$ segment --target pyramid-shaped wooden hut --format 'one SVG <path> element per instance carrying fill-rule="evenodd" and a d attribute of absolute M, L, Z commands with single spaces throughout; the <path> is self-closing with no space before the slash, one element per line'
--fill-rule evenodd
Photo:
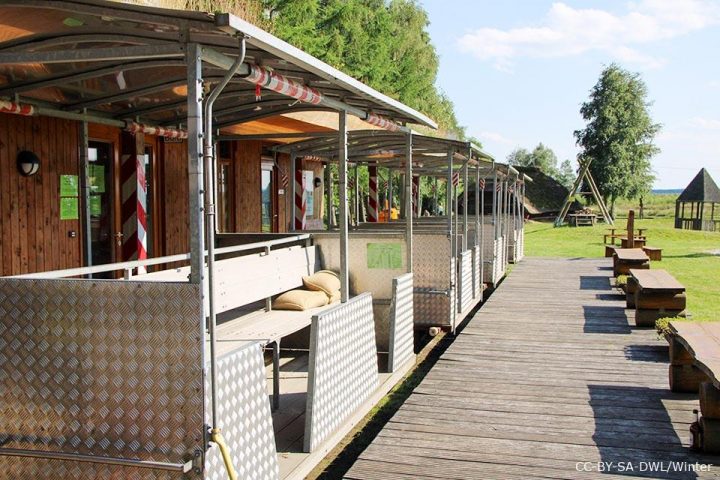
<path fill-rule="evenodd" d="M 720 207 L 716 219 L 716 204 L 720 204 L 720 190 L 706 169 L 702 168 L 696 176 L 679 196 L 676 202 L 675 221 L 675 228 L 694 230 L 720 231 Z"/>

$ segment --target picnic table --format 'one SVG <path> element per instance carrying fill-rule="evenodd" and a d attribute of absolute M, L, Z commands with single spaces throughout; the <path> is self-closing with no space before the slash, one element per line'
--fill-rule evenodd
<path fill-rule="evenodd" d="M 592 213 L 576 213 L 568 215 L 571 225 L 576 227 L 581 226 L 594 226 L 597 219 L 597 215 Z"/>
<path fill-rule="evenodd" d="M 615 233 L 619 228 L 608 228 L 609 233 L 604 234 L 604 243 L 607 244 L 609 238 L 611 245 L 615 245 L 615 239 L 627 239 L 627 231 L 623 229 L 622 233 Z M 635 239 L 646 240 L 644 233 L 648 228 L 641 228 L 637 230 L 637 235 L 635 235 Z"/>
<path fill-rule="evenodd" d="M 653 270 L 631 268 L 629 272 L 630 276 L 628 279 L 627 296 L 632 296 L 632 300 L 626 297 L 628 308 L 636 308 L 635 322 L 637 327 L 654 327 L 657 320 L 661 318 L 674 317 L 684 315 L 686 304 L 685 287 L 666 271 L 661 269 Z"/>
<path fill-rule="evenodd" d="M 712 454 L 720 453 L 720 360 L 720 322 L 693 322 L 673 321 L 669 323 L 669 332 L 666 336 L 670 346 L 670 358 L 671 362 L 669 379 L 671 391 L 699 393 L 701 417 L 690 428 L 694 446 Z"/>
<path fill-rule="evenodd" d="M 628 275 L 631 268 L 640 269 L 649 269 L 649 258 L 641 248 L 631 249 L 615 248 L 613 255 L 613 263 L 614 277 L 623 274 Z"/>

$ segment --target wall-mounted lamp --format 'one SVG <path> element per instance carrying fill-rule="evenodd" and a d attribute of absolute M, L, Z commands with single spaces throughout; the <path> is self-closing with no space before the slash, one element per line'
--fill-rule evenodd
<path fill-rule="evenodd" d="M 315 177 L 314 180 L 314 186 L 315 188 L 319 188 L 322 184 L 322 182 L 321 178 L 317 177 Z"/>
<path fill-rule="evenodd" d="M 39 171 L 40 165 L 40 160 L 36 154 L 30 151 L 20 151 L 17 156 L 17 168 L 20 174 L 27 177 L 31 176 L 35 174 Z"/>

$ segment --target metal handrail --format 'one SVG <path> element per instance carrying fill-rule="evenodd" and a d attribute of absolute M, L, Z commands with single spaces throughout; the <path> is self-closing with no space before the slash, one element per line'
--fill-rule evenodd
<path fill-rule="evenodd" d="M 186 253 L 143 260 L 139 260 L 120 262 L 110 264 L 34 273 L 11 276 L 10 278 L 37 279 L 49 279 L 70 277 L 93 274 L 122 270 L 128 271 L 136 268 L 189 260 L 191 257 L 190 253 Z M 285 238 L 247 244 L 219 248 L 215 249 L 215 254 L 218 255 L 265 248 L 269 248 L 274 246 L 311 239 L 309 234 L 300 234 Z M 207 256 L 207 250 L 204 255 Z"/>
<path fill-rule="evenodd" d="M 193 467 L 193 461 L 189 461 L 184 463 L 173 463 L 154 461 L 140 460 L 71 453 L 9 448 L 0 448 L 0 456 L 12 456 L 60 460 L 69 461 L 94 463 L 108 465 L 115 465 L 139 468 L 143 468 L 185 473 L 189 472 Z"/>

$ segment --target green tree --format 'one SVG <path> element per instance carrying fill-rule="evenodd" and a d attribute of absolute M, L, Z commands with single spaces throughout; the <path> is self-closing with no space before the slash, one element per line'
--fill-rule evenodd
<path fill-rule="evenodd" d="M 580 112 L 587 124 L 585 128 L 574 132 L 578 144 L 582 150 L 578 158 L 591 161 L 590 170 L 600 190 L 613 215 L 616 200 L 620 198 L 638 198 L 650 189 L 654 178 L 651 168 L 651 158 L 660 151 L 653 143 L 654 138 L 661 126 L 653 122 L 648 111 L 650 104 L 647 100 L 647 88 L 639 74 L 626 71 L 614 63 L 603 70 L 598 81 L 591 91 L 589 100 L 582 105 Z"/>
<path fill-rule="evenodd" d="M 510 165 L 534 167 L 546 174 L 553 177 L 557 177 L 557 157 L 552 149 L 540 143 L 530 152 L 523 148 L 517 148 L 508 155 L 507 160 Z"/>
<path fill-rule="evenodd" d="M 464 128 L 459 125 L 452 102 L 435 84 L 439 65 L 438 53 L 432 44 L 427 28 L 429 23 L 427 14 L 415 0 L 261 0 L 269 27 L 274 34 L 380 91 L 432 117 L 439 125 L 439 132 L 418 128 L 423 133 L 446 135 L 464 139 Z"/>
<path fill-rule="evenodd" d="M 566 158 L 561 164 L 557 171 L 555 178 L 558 182 L 564 186 L 569 190 L 571 189 L 575 180 L 577 175 L 575 170 L 570 160 Z"/>

